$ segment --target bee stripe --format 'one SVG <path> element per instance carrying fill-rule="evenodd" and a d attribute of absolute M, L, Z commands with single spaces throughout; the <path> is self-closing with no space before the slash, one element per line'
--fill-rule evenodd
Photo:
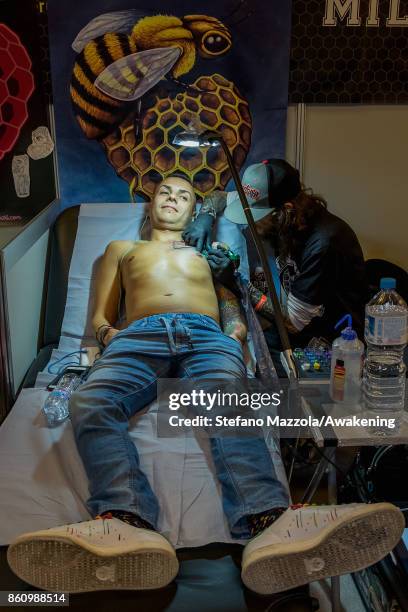
<path fill-rule="evenodd" d="M 124 78 L 122 70 L 117 67 L 119 66 L 112 64 L 109 68 L 109 75 L 110 79 L 115 85 L 115 89 L 124 90 L 130 93 L 131 87 L 126 84 L 126 80 Z"/>
<path fill-rule="evenodd" d="M 136 59 L 136 61 L 129 62 L 128 66 L 122 70 L 122 74 L 124 78 L 125 78 L 127 82 L 133 83 L 137 82 L 144 77 L 147 71 L 145 66 Z"/>
<path fill-rule="evenodd" d="M 103 62 L 106 67 L 113 63 L 115 60 L 109 49 L 104 36 L 102 36 L 95 40 L 96 45 L 99 55 Z"/>
<path fill-rule="evenodd" d="M 131 54 L 135 51 L 131 50 L 129 39 L 127 35 L 119 33 L 110 33 L 105 35 L 104 40 L 109 52 L 112 56 L 115 61 Z"/>
<path fill-rule="evenodd" d="M 113 113 L 118 109 L 118 104 L 113 101 L 112 100 L 112 104 L 108 99 L 104 100 L 95 97 L 95 95 L 86 88 L 78 79 L 74 73 L 72 77 L 71 83 L 74 91 L 78 93 L 81 98 L 88 104 L 96 107 L 102 111 L 108 113 Z"/>
<path fill-rule="evenodd" d="M 147 67 L 139 57 L 135 57 L 133 63 L 133 70 L 134 70 L 138 73 L 140 73 L 140 77 L 144 76 L 147 72 Z"/>
<path fill-rule="evenodd" d="M 75 65 L 72 77 L 73 80 L 74 75 L 79 82 L 93 99 L 93 103 L 97 105 L 99 101 L 103 103 L 111 105 L 111 112 L 115 112 L 116 107 L 120 106 L 120 102 L 119 102 L 108 97 L 97 89 L 92 82 L 89 81 L 78 65 Z"/>
<path fill-rule="evenodd" d="M 139 80 L 137 76 L 133 73 L 129 66 L 126 66 L 122 71 L 122 75 L 125 80 L 127 84 L 130 83 L 135 83 Z"/>
<path fill-rule="evenodd" d="M 130 44 L 129 37 L 127 36 L 121 36 L 120 39 L 120 45 L 122 50 L 123 56 L 127 56 L 133 53 L 135 51 L 132 51 Z"/>
<path fill-rule="evenodd" d="M 97 75 L 95 74 L 94 73 L 90 66 L 85 58 L 84 53 L 80 53 L 77 58 L 76 63 L 83 73 L 88 80 L 91 85 L 93 85 Z"/>
<path fill-rule="evenodd" d="M 79 116 L 84 122 L 90 125 L 99 129 L 103 133 L 111 131 L 112 127 L 112 124 L 107 122 L 102 121 L 91 115 L 77 104 L 73 101 L 73 105 L 75 114 Z"/>
<path fill-rule="evenodd" d="M 127 92 L 131 92 L 133 88 L 132 84 L 140 80 L 144 75 L 136 66 L 136 65 L 133 61 L 132 64 L 124 67 L 120 68 L 116 65 L 111 65 L 110 70 L 111 78 L 119 85 L 120 89 L 124 90 Z"/>
<path fill-rule="evenodd" d="M 88 115 L 105 122 L 111 124 L 117 121 L 119 114 L 120 109 L 117 109 L 116 113 L 109 112 L 109 113 L 104 112 L 98 109 L 93 105 L 88 104 L 78 93 L 71 89 L 71 99 L 73 103 L 78 106 L 88 114 Z"/>
<path fill-rule="evenodd" d="M 104 70 L 110 62 L 106 63 L 102 57 L 98 48 L 98 44 L 97 44 L 101 37 L 92 41 L 87 44 L 83 51 L 84 57 L 86 61 L 90 67 L 93 73 L 95 78 Z"/>

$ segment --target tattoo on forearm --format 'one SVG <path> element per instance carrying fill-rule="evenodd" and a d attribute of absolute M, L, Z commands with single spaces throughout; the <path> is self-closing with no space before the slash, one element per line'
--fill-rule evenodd
<path fill-rule="evenodd" d="M 275 319 L 274 310 L 272 302 L 269 296 L 266 301 L 257 311 L 257 313 L 266 319 L 270 321 L 274 321 Z M 258 289 L 249 281 L 247 287 L 251 303 L 254 308 L 259 302 L 264 294 Z M 284 316 L 285 327 L 287 328 L 290 333 L 297 333 L 298 331 L 293 325 L 288 317 Z"/>
<path fill-rule="evenodd" d="M 265 318 L 269 320 L 274 320 L 274 312 L 273 305 L 271 299 L 267 296 L 267 300 L 257 312 Z M 256 306 L 259 302 L 264 294 L 258 289 L 250 282 L 249 282 L 247 287 L 252 306 Z"/>
<path fill-rule="evenodd" d="M 200 209 L 200 214 L 208 213 L 217 214 L 221 213 L 225 209 L 227 196 L 227 193 L 222 191 L 215 191 L 204 199 L 203 203 Z"/>

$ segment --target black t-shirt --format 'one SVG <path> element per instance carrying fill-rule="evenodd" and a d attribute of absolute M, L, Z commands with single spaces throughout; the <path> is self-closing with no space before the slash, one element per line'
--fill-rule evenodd
<path fill-rule="evenodd" d="M 313 221 L 313 226 L 305 233 L 304 242 L 291 259 L 284 261 L 278 256 L 277 260 L 283 290 L 307 304 L 324 306 L 323 316 L 313 318 L 309 324 L 296 336 L 297 346 L 305 346 L 312 337 L 322 336 L 331 342 L 341 331 L 334 329 L 335 324 L 346 314 L 351 314 L 354 328 L 362 339 L 364 326 L 364 307 L 368 299 L 368 287 L 366 279 L 363 253 L 356 235 L 346 222 L 322 208 Z"/>

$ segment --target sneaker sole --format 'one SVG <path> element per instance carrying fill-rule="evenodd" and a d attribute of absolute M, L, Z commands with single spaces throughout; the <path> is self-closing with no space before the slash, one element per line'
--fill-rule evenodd
<path fill-rule="evenodd" d="M 176 555 L 165 549 L 151 547 L 128 552 L 102 556 L 90 551 L 68 537 L 38 537 L 28 536 L 26 540 L 23 539 L 9 546 L 7 556 L 8 563 L 15 574 L 30 585 L 53 592 L 75 593 L 104 590 L 137 590 L 158 589 L 166 586 L 176 577 L 179 566 Z"/>
<path fill-rule="evenodd" d="M 405 526 L 405 522 L 402 513 L 390 504 L 383 503 L 372 507 L 368 507 L 353 518 L 344 517 L 336 525 L 327 527 L 317 538 L 307 541 L 269 546 L 253 551 L 244 561 L 242 571 L 242 580 L 248 588 L 260 594 L 271 594 L 285 591 L 310 582 L 361 570 L 379 561 L 395 547 L 399 541 Z"/>

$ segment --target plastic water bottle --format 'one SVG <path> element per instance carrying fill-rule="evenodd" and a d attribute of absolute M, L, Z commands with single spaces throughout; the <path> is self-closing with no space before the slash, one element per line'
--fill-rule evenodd
<path fill-rule="evenodd" d="M 55 427 L 67 419 L 69 415 L 69 407 L 68 409 L 69 400 L 73 392 L 79 385 L 81 381 L 81 377 L 73 373 L 67 373 L 63 375 L 55 389 L 52 390 L 48 396 L 43 406 L 43 413 L 45 414 L 49 427 Z"/>
<path fill-rule="evenodd" d="M 358 339 L 356 331 L 352 327 L 352 319 L 351 315 L 346 315 L 336 324 L 335 330 L 347 320 L 348 325 L 342 330 L 339 338 L 335 339 L 332 345 L 331 373 L 330 380 L 330 396 L 334 402 L 344 404 L 358 404 L 361 396 L 361 379 L 364 344 Z"/>
<path fill-rule="evenodd" d="M 366 408 L 373 412 L 373 416 L 395 419 L 395 427 L 391 428 L 381 425 L 371 428 L 370 432 L 379 435 L 391 435 L 398 429 L 403 417 L 405 398 L 405 378 L 406 368 L 403 361 L 403 352 L 407 343 L 408 321 L 408 308 L 406 303 L 396 291 L 396 280 L 391 278 L 382 278 L 380 284 L 380 290 L 366 306 L 365 331 L 365 338 L 367 346 L 367 355 L 364 367 L 364 392 Z"/>

